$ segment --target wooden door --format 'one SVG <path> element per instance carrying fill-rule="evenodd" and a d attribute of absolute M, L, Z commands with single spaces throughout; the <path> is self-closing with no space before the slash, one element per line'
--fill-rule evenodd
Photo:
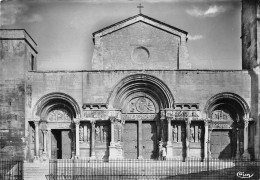
<path fill-rule="evenodd" d="M 157 130 L 155 122 L 143 122 L 142 127 L 142 132 L 143 138 L 142 136 L 143 154 L 143 158 L 146 159 L 156 159 L 158 158 L 157 137 Z"/>
<path fill-rule="evenodd" d="M 52 130 L 51 133 L 52 131 L 51 136 L 51 158 L 54 159 L 60 159 L 61 157 L 61 153 L 60 155 L 61 149 L 61 135 L 60 130 Z"/>
<path fill-rule="evenodd" d="M 211 157 L 221 159 L 228 159 L 232 158 L 232 154 L 231 139 L 231 131 L 227 130 L 213 130 L 212 134 L 211 135 L 210 143 Z"/>
<path fill-rule="evenodd" d="M 63 130 L 61 131 L 62 143 L 62 159 L 70 159 L 71 157 L 71 142 L 70 131 L 68 130 Z"/>
<path fill-rule="evenodd" d="M 127 159 L 137 159 L 137 122 L 126 122 L 124 126 L 123 140 L 124 154 L 124 158 Z"/>

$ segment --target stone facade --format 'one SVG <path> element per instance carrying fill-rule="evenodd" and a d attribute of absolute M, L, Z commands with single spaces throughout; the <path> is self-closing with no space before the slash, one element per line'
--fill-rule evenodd
<path fill-rule="evenodd" d="M 1 156 L 21 156 L 29 160 L 62 159 L 76 158 L 85 159 L 161 159 L 161 151 L 164 146 L 167 150 L 167 159 L 177 158 L 182 159 L 193 157 L 202 159 L 208 157 L 223 159 L 228 158 L 252 158 L 258 155 L 259 150 L 256 136 L 260 131 L 253 131 L 258 124 L 258 84 L 254 84 L 258 79 L 257 71 L 252 70 L 248 58 L 254 50 L 250 51 L 243 58 L 243 70 L 191 70 L 188 60 L 187 41 L 187 32 L 163 23 L 142 14 L 139 14 L 93 33 L 94 45 L 94 52 L 92 60 L 92 71 L 36 71 L 36 44 L 24 30 L 0 30 L 1 50 L 1 107 Z M 245 34 L 249 32 L 246 26 L 242 26 Z M 245 52 L 244 41 L 249 41 L 243 39 L 243 52 Z M 246 17 L 242 17 L 247 24 Z"/>

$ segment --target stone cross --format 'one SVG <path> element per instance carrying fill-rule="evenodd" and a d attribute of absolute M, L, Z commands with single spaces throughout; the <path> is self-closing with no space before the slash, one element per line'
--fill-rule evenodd
<path fill-rule="evenodd" d="M 145 7 L 141 5 L 141 3 L 136 7 L 139 8 L 139 14 L 141 14 L 141 8 L 143 8 Z"/>

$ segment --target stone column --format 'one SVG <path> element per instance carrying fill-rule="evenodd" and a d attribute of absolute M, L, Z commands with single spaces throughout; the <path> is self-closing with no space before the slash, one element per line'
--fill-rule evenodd
<path fill-rule="evenodd" d="M 189 117 L 185 120 L 186 126 L 186 159 L 190 157 L 190 131 L 191 117 Z"/>
<path fill-rule="evenodd" d="M 34 121 L 35 127 L 35 158 L 33 159 L 38 160 L 39 160 L 39 122 L 41 122 L 36 120 Z"/>
<path fill-rule="evenodd" d="M 76 131 L 74 127 L 71 129 L 72 135 L 72 158 L 76 158 Z"/>
<path fill-rule="evenodd" d="M 43 134 L 43 145 L 44 143 L 43 150 L 43 159 L 46 160 L 47 158 L 47 134 L 48 130 L 46 129 L 44 129 L 42 130 Z"/>
<path fill-rule="evenodd" d="M 212 148 L 210 146 L 211 136 L 213 129 L 209 128 L 208 131 L 208 145 L 207 143 L 208 147 L 207 145 L 208 151 L 208 158 L 211 158 L 211 152 L 210 148 Z"/>
<path fill-rule="evenodd" d="M 47 146 L 48 158 L 51 159 L 51 129 L 49 128 L 47 128 Z"/>
<path fill-rule="evenodd" d="M 79 140 L 79 131 L 80 119 L 74 119 L 75 126 L 76 128 L 75 127 L 76 131 L 75 134 L 76 132 L 76 153 L 75 158 L 79 158 L 80 154 L 80 150 L 79 145 L 80 145 Z"/>
<path fill-rule="evenodd" d="M 138 159 L 143 159 L 143 155 L 142 157 L 143 151 L 142 136 L 142 120 L 138 120 Z"/>
<path fill-rule="evenodd" d="M 208 136 L 209 136 L 208 131 L 208 119 L 207 119 L 205 120 L 204 121 L 204 158 L 206 159 L 208 156 L 208 145 L 209 141 Z"/>
<path fill-rule="evenodd" d="M 239 131 L 240 133 L 239 126 L 237 123 L 238 127 L 236 127 L 236 138 L 237 136 L 236 141 L 236 157 L 234 158 L 239 159 L 240 157 L 240 136 Z"/>
<path fill-rule="evenodd" d="M 168 138 L 167 143 L 167 160 L 172 158 L 173 156 L 173 152 L 172 137 L 172 129 L 171 120 L 173 119 L 169 118 L 165 118 L 167 119 L 167 128 L 168 130 L 167 137 L 168 135 L 167 140 Z"/>
<path fill-rule="evenodd" d="M 95 123 L 96 123 L 94 119 L 92 122 L 91 120 L 91 159 L 96 159 L 95 152 Z"/>
<path fill-rule="evenodd" d="M 111 127 L 110 126 L 111 134 L 110 132 L 111 136 L 111 139 L 109 149 L 109 158 L 110 160 L 118 158 L 117 157 L 117 150 L 115 144 L 115 124 L 117 120 L 115 117 L 110 117 Z"/>
<path fill-rule="evenodd" d="M 244 151 L 242 157 L 245 159 L 250 159 L 250 155 L 248 151 L 248 127 L 250 119 L 248 118 L 244 118 Z"/>

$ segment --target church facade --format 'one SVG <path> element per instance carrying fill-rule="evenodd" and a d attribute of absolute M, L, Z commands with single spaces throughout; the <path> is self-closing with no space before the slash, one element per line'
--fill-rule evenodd
<path fill-rule="evenodd" d="M 243 1 L 242 29 L 243 59 L 243 70 L 192 70 L 190 67 L 187 46 L 187 32 L 142 14 L 136 15 L 93 33 L 94 49 L 92 60 L 92 70 L 87 71 L 37 71 L 37 45 L 25 30 L 0 30 L 1 50 L 1 80 L 0 98 L 1 138 L 1 157 L 22 157 L 28 160 L 61 159 L 77 158 L 82 159 L 101 159 L 105 161 L 115 159 L 161 159 L 161 149 L 166 146 L 167 154 L 167 159 L 181 159 L 194 158 L 203 159 L 208 157 L 221 159 L 238 158 L 257 158 L 259 153 L 258 86 L 258 67 L 252 65 L 252 56 L 257 57 L 257 38 L 247 32 L 257 32 L 257 25 L 245 26 L 247 22 L 254 23 L 258 9 L 256 5 L 257 1 Z M 252 11 L 255 6 L 255 12 L 251 16 L 245 15 Z"/>

